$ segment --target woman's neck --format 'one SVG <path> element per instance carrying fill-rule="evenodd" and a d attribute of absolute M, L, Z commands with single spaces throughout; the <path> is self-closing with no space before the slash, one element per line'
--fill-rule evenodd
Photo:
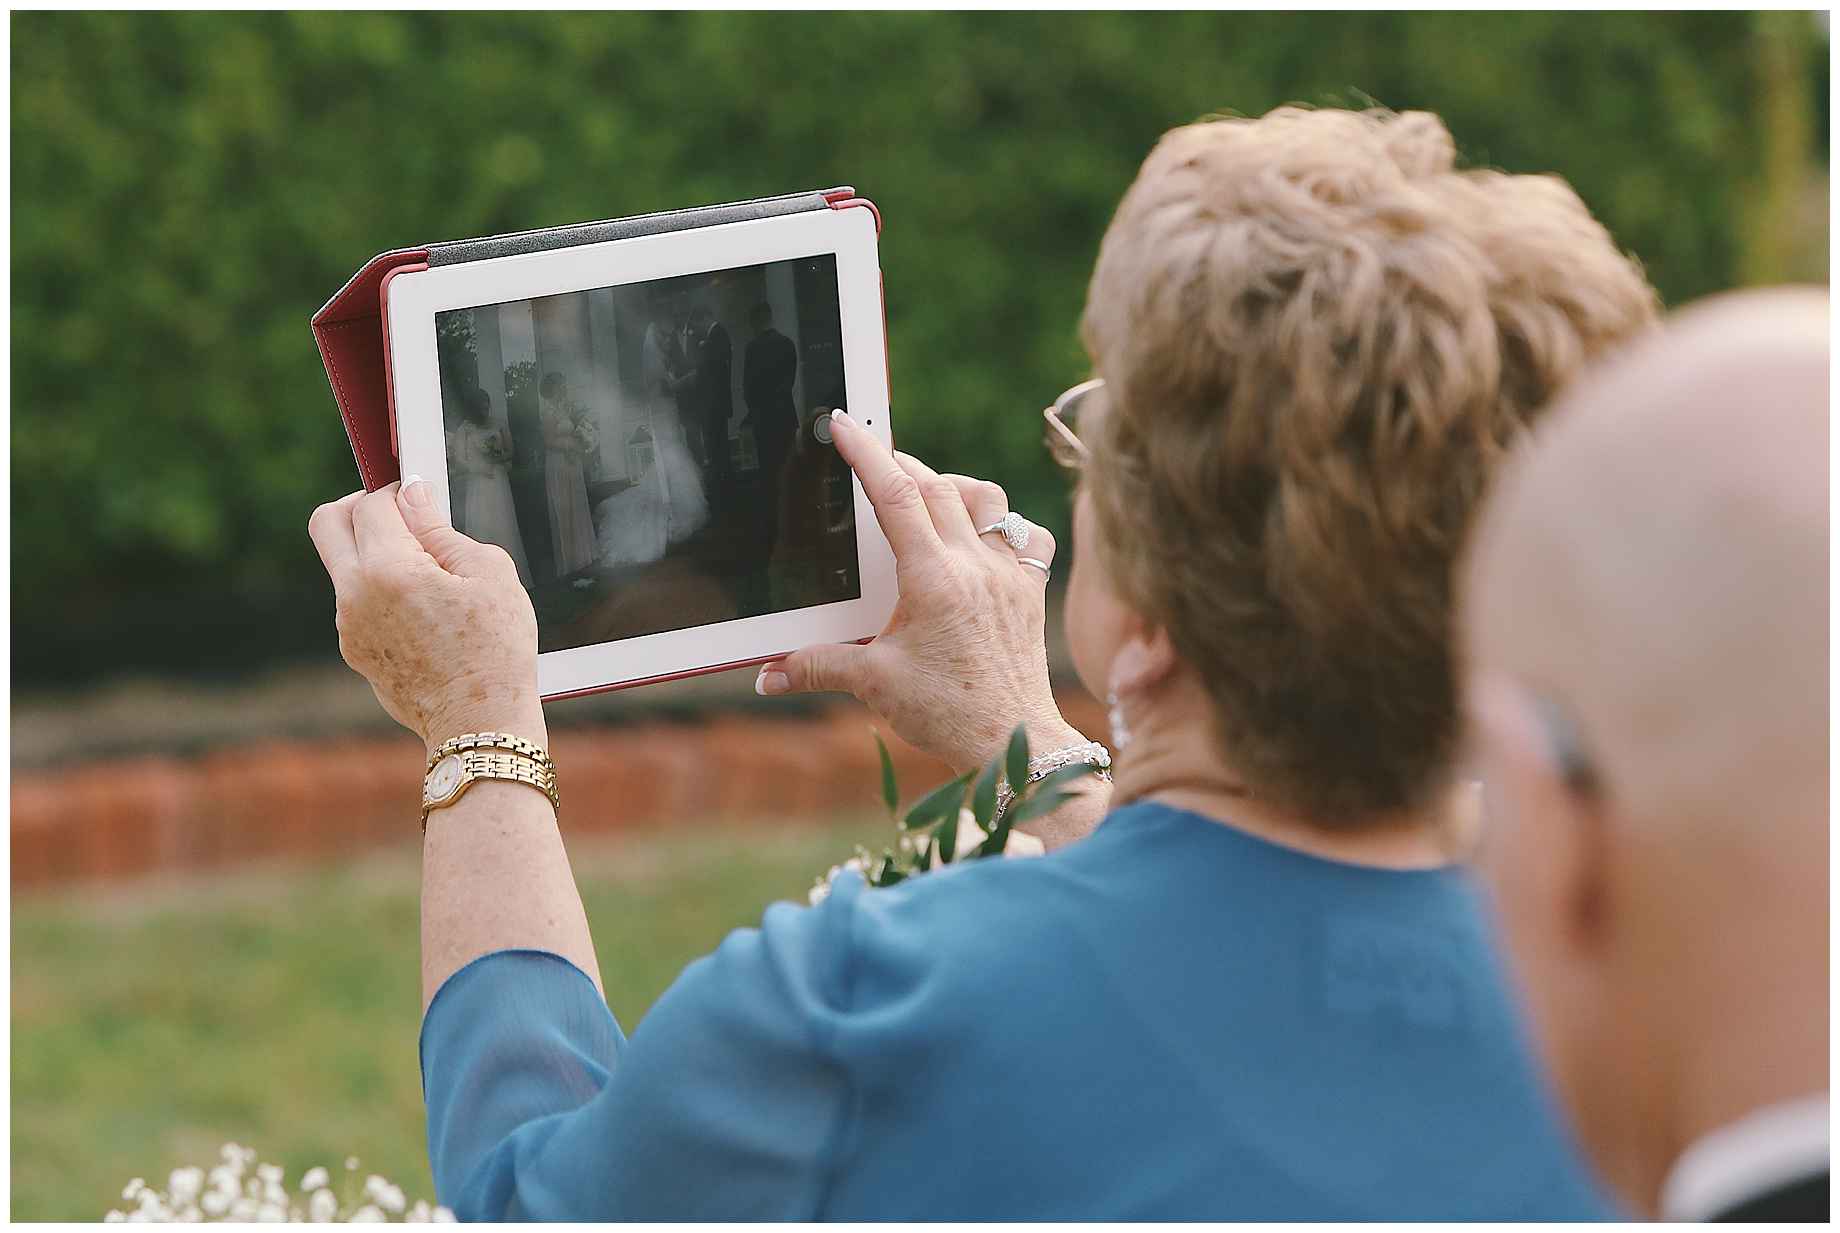
<path fill-rule="evenodd" d="M 1211 715 L 1147 714 L 1131 717 L 1132 739 L 1128 751 L 1119 755 L 1114 771 L 1113 807 L 1140 800 L 1153 801 L 1188 811 L 1282 846 L 1332 861 L 1391 869 L 1418 869 L 1442 866 L 1462 857 L 1472 828 L 1465 813 L 1475 805 L 1469 792 L 1456 790 L 1434 807 L 1370 817 L 1354 827 L 1346 819 L 1330 825 L 1258 799 L 1221 756 L 1213 737 Z"/>

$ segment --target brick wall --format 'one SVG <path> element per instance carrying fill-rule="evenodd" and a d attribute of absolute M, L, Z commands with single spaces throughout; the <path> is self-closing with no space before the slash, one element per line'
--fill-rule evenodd
<path fill-rule="evenodd" d="M 120 879 L 160 871 L 209 869 L 256 858 L 336 856 L 403 841 L 417 832 L 423 751 L 407 734 L 378 738 L 248 744 L 191 759 L 140 757 L 15 775 L 12 787 L 12 887 L 17 891 L 82 881 Z M 813 716 L 781 719 L 720 713 L 697 723 L 558 730 L 551 735 L 563 799 L 561 823 L 565 835 L 605 833 L 712 819 L 781 821 L 852 809 L 879 810 L 879 768 L 866 709 L 840 703 Z M 884 731 L 907 800 L 948 777 L 944 767 Z M 1070 722 L 1101 739 L 1105 737 L 1104 713 L 1082 694 L 1062 700 Z"/>

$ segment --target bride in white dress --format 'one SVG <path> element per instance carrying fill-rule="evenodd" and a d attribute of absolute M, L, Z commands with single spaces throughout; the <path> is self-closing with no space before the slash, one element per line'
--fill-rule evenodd
<path fill-rule="evenodd" d="M 531 574 L 518 523 L 507 468 L 512 455 L 508 435 L 491 422 L 489 395 L 483 390 L 470 390 L 459 424 L 448 432 L 447 449 L 455 526 L 474 539 L 502 546 L 514 560 L 519 580 L 528 588 L 531 584 Z"/>
<path fill-rule="evenodd" d="M 677 408 L 664 386 L 670 367 L 665 330 L 655 322 L 647 331 L 643 347 L 642 378 L 645 395 L 643 419 L 628 442 L 627 456 L 635 484 L 601 502 L 596 523 L 602 563 L 613 566 L 643 564 L 661 559 L 670 545 L 686 539 L 709 520 L 701 472 L 685 445 Z"/>

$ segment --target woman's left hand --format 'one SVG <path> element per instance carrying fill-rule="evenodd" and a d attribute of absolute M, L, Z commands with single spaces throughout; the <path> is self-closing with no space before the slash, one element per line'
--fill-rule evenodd
<path fill-rule="evenodd" d="M 393 483 L 373 493 L 357 492 L 315 510 L 307 527 L 334 585 L 340 649 L 347 663 L 367 679 L 386 712 L 433 747 L 451 737 L 477 731 L 503 731 L 546 745 L 546 730 L 536 684 L 537 626 L 531 603 L 506 550 L 468 538 L 440 516 L 429 484 L 415 480 L 405 490 Z"/>
<path fill-rule="evenodd" d="M 1081 742 L 1084 738 L 1063 720 L 1051 692 L 1045 645 L 1045 570 L 1023 564 L 1000 537 L 977 530 L 1002 520 L 1009 509 L 1003 489 L 988 481 L 936 473 L 913 457 L 891 452 L 870 432 L 840 412 L 833 417 L 835 446 L 858 476 L 895 555 L 899 598 L 885 631 L 868 645 L 840 644 L 811 646 L 762 668 L 757 684 L 758 692 L 840 691 L 852 694 L 888 723 L 898 736 L 962 773 L 981 766 L 1003 750 L 1014 727 L 1023 723 L 1036 753 Z M 1056 547 L 1050 532 L 1031 524 L 1025 555 L 1051 565 Z"/>

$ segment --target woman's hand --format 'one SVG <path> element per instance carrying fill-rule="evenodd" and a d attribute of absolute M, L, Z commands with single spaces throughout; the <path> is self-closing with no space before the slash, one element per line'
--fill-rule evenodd
<path fill-rule="evenodd" d="M 433 747 L 451 737 L 474 731 L 504 731 L 544 745 L 546 734 L 536 680 L 537 630 L 534 612 L 509 555 L 500 547 L 475 541 L 455 530 L 438 514 L 431 486 L 413 476 L 405 488 L 393 483 L 373 493 L 357 492 L 315 510 L 307 527 L 334 585 L 341 654 L 349 665 L 367 679 L 386 712 Z"/>
<path fill-rule="evenodd" d="M 870 645 L 814 645 L 763 667 L 755 688 L 765 695 L 810 691 L 844 691 L 863 701 L 905 741 L 943 760 L 959 774 L 983 765 L 1003 749 L 1017 723 L 1026 725 L 1033 751 L 1047 752 L 1085 739 L 1063 720 L 1050 690 L 1044 631 L 1046 574 L 1022 563 L 999 536 L 976 533 L 1009 513 L 1005 493 L 994 483 L 934 472 L 916 459 L 890 450 L 841 411 L 833 417 L 835 446 L 859 478 L 896 557 L 899 598 L 886 628 Z M 1048 531 L 1032 525 L 1025 555 L 1051 564 L 1056 546 Z"/>

